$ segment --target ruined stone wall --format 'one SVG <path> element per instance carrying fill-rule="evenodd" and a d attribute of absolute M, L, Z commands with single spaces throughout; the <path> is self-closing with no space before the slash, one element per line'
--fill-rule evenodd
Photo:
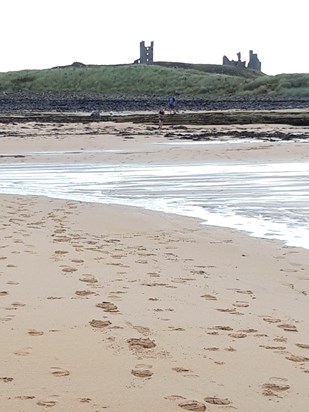
<path fill-rule="evenodd" d="M 246 65 L 246 61 L 241 61 L 241 54 L 237 52 L 238 59 L 237 61 L 228 59 L 227 56 L 223 56 L 223 65 L 232 66 L 234 67 L 249 68 L 259 71 L 261 71 L 261 63 L 257 56 L 258 55 L 251 50 L 249 52 L 249 62 L 247 66 Z"/>

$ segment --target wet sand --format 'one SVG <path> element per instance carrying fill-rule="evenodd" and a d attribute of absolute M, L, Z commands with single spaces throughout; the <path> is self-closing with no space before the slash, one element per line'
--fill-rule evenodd
<path fill-rule="evenodd" d="M 249 237 L 236 231 L 202 226 L 195 220 L 120 206 L 91 204 L 37 197 L 1 195 L 0 218 L 1 237 L 0 256 L 1 385 L 0 404 L 4 411 L 52 410 L 57 411 L 209 411 L 236 410 L 244 412 L 277 411 L 305 411 L 308 405 L 309 347 L 308 297 L 309 291 L 309 250 L 286 247 L 279 242 Z M 299 161 L 306 159 L 307 143 L 289 143 L 259 142 L 193 147 L 189 145 L 169 146 L 167 138 L 155 129 L 127 124 L 117 125 L 111 124 L 71 125 L 9 125 L 11 134 L 1 138 L 3 155 L 0 162 L 55 162 L 60 158 L 49 153 L 55 151 L 72 151 L 61 156 L 61 161 L 126 162 L 175 162 L 199 159 L 247 159 L 252 162 L 269 159 Z M 48 151 L 45 155 L 27 155 L 34 151 Z M 113 150 L 99 153 L 90 151 L 98 149 Z M 24 157 L 14 157 L 17 151 Z"/>

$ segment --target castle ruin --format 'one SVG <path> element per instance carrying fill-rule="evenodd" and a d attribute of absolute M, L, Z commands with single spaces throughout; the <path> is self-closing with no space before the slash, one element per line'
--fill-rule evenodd
<path fill-rule="evenodd" d="M 153 64 L 153 56 L 154 42 L 152 41 L 150 45 L 151 46 L 146 47 L 144 41 L 141 41 L 140 44 L 140 58 L 134 61 L 134 64 L 145 64 L 150 65 L 148 64 Z"/>
<path fill-rule="evenodd" d="M 249 53 L 249 62 L 247 66 L 246 65 L 246 61 L 242 61 L 241 58 L 241 52 L 237 53 L 238 60 L 237 61 L 233 60 L 229 60 L 226 56 L 223 56 L 223 65 L 236 67 L 243 68 L 248 68 L 256 70 L 260 72 L 261 72 L 261 63 L 259 59 L 258 58 L 257 54 L 250 50 Z"/>

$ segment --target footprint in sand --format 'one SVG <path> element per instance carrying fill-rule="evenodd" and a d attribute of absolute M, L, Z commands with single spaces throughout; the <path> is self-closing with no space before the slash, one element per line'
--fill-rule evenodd
<path fill-rule="evenodd" d="M 242 308 L 249 307 L 249 303 L 240 301 L 235 301 L 237 302 L 233 303 L 233 306 L 236 307 Z"/>
<path fill-rule="evenodd" d="M 137 325 L 133 325 L 129 322 L 126 322 L 128 326 L 129 326 L 136 330 L 140 333 L 145 336 L 149 335 L 151 332 L 150 328 L 142 326 Z"/>
<path fill-rule="evenodd" d="M 23 348 L 14 352 L 15 355 L 22 356 L 26 356 L 30 354 L 32 349 L 31 347 L 25 347 L 27 348 Z"/>
<path fill-rule="evenodd" d="M 282 325 L 277 325 L 279 329 L 280 328 L 283 329 L 285 331 L 294 332 L 298 332 L 298 331 L 295 325 L 287 324 L 280 324 Z"/>
<path fill-rule="evenodd" d="M 262 387 L 262 394 L 265 396 L 271 396 L 278 397 L 279 395 L 279 393 L 283 393 L 290 389 L 290 385 L 286 384 L 283 384 L 282 381 L 286 381 L 286 379 L 277 378 L 273 378 L 269 380 L 276 380 L 281 383 L 271 383 L 273 382 L 263 384 Z"/>
<path fill-rule="evenodd" d="M 89 274 L 85 274 L 80 278 L 78 279 L 81 281 L 87 283 L 92 283 L 90 284 L 97 283 L 98 281 L 93 275 Z"/>
<path fill-rule="evenodd" d="M 44 332 L 43 331 L 39 331 L 34 329 L 30 329 L 28 332 L 29 335 L 34 336 L 40 336 L 44 334 Z"/>
<path fill-rule="evenodd" d="M 11 305 L 12 307 L 17 309 L 17 308 L 26 306 L 26 305 L 20 302 L 13 302 Z"/>
<path fill-rule="evenodd" d="M 253 295 L 253 292 L 250 290 L 236 290 L 236 292 L 242 294 Z"/>
<path fill-rule="evenodd" d="M 236 309 L 224 308 L 217 308 L 216 310 L 219 312 L 233 314 L 240 314 L 240 312 L 237 312 Z"/>
<path fill-rule="evenodd" d="M 112 324 L 111 323 L 110 321 L 97 320 L 93 319 L 93 320 L 89 322 L 92 327 L 99 328 L 103 328 L 107 327 Z"/>
<path fill-rule="evenodd" d="M 104 302 L 96 304 L 96 307 L 101 308 L 105 311 L 103 312 L 110 312 L 115 313 L 119 312 L 118 307 L 114 304 L 112 302 L 108 302 L 104 301 Z"/>
<path fill-rule="evenodd" d="M 98 295 L 95 292 L 84 290 L 80 291 L 76 291 L 75 294 L 78 296 L 85 296 L 94 295 Z"/>
<path fill-rule="evenodd" d="M 70 375 L 70 372 L 68 370 L 58 367 L 52 367 L 51 370 L 51 374 L 52 374 L 57 377 L 62 377 Z"/>
<path fill-rule="evenodd" d="M 59 300 L 63 299 L 63 297 L 51 296 L 49 296 L 45 299 L 50 300 Z"/>
<path fill-rule="evenodd" d="M 185 329 L 181 327 L 168 326 L 168 329 L 172 331 L 185 331 Z"/>
<path fill-rule="evenodd" d="M 62 272 L 67 273 L 72 273 L 78 270 L 75 268 L 70 267 L 66 267 L 62 269 Z"/>
<path fill-rule="evenodd" d="M 300 348 L 305 349 L 309 349 L 309 344 L 303 344 L 297 343 L 296 346 L 298 346 Z"/>
<path fill-rule="evenodd" d="M 286 359 L 294 362 L 300 362 L 300 363 L 304 362 L 308 362 L 309 360 L 309 358 L 302 356 L 300 356 L 291 354 L 288 356 L 286 356 Z"/>
<path fill-rule="evenodd" d="M 26 400 L 30 400 L 35 399 L 35 396 L 29 395 L 19 395 L 21 396 L 16 396 L 15 399 Z"/>
<path fill-rule="evenodd" d="M 37 402 L 38 407 L 39 406 L 48 407 L 52 407 L 56 405 L 58 403 L 55 401 L 47 401 L 41 400 Z"/>
<path fill-rule="evenodd" d="M 150 369 L 153 367 L 150 365 L 136 365 L 135 369 L 133 369 L 131 370 L 131 374 L 137 377 L 142 378 L 150 378 L 153 374 L 153 373 Z"/>
<path fill-rule="evenodd" d="M 217 347 L 207 347 L 209 348 L 204 347 L 203 349 L 209 351 L 219 351 L 219 348 Z"/>
<path fill-rule="evenodd" d="M 206 300 L 216 301 L 217 299 L 217 297 L 213 295 L 209 294 L 205 294 L 200 296 Z"/>
<path fill-rule="evenodd" d="M 174 401 L 175 400 L 185 399 L 185 397 L 178 395 L 170 395 L 163 398 L 165 399 Z"/>
<path fill-rule="evenodd" d="M 278 338 L 274 338 L 273 341 L 275 342 L 279 342 L 283 343 L 287 342 L 287 338 L 281 337 L 276 337 Z"/>
<path fill-rule="evenodd" d="M 8 383 L 13 381 L 15 379 L 11 377 L 0 377 L 0 381 L 5 382 L 3 383 Z"/>
<path fill-rule="evenodd" d="M 236 350 L 236 349 L 230 346 L 226 348 L 223 350 L 230 352 L 235 352 Z"/>
<path fill-rule="evenodd" d="M 66 229 L 57 229 L 53 232 L 56 233 L 57 233 L 57 234 L 66 232 Z"/>
<path fill-rule="evenodd" d="M 233 328 L 232 328 L 228 326 L 222 326 L 218 325 L 220 326 L 216 326 L 209 328 L 210 330 L 219 331 L 219 330 L 222 331 L 233 331 Z"/>
<path fill-rule="evenodd" d="M 206 411 L 206 407 L 203 403 L 193 400 L 189 400 L 180 403 L 177 405 L 183 409 L 190 411 L 194 411 L 201 412 Z"/>
<path fill-rule="evenodd" d="M 268 317 L 264 317 L 263 320 L 268 323 L 280 323 L 281 321 L 282 320 L 274 318 Z"/>
<path fill-rule="evenodd" d="M 247 334 L 239 332 L 240 333 L 233 333 L 229 334 L 230 337 L 238 339 L 245 338 L 247 337 Z"/>
<path fill-rule="evenodd" d="M 178 373 L 188 373 L 192 372 L 191 370 L 186 368 L 180 367 L 174 367 L 176 368 L 172 368 L 172 370 Z"/>
<path fill-rule="evenodd" d="M 8 291 L 0 291 L 0 296 L 4 296 L 8 295 Z"/>
<path fill-rule="evenodd" d="M 54 254 L 59 255 L 63 255 L 69 253 L 68 251 L 60 250 L 56 250 L 54 253 Z"/>
<path fill-rule="evenodd" d="M 215 405 L 230 405 L 231 403 L 231 401 L 230 400 L 226 398 L 212 397 L 207 397 L 203 400 L 207 403 Z"/>
<path fill-rule="evenodd" d="M 266 349 L 269 350 L 277 350 L 281 351 L 286 350 L 286 347 L 284 346 L 270 346 L 264 345 L 260 345 L 258 346 Z"/>
<path fill-rule="evenodd" d="M 154 341 L 149 339 L 150 338 L 132 338 L 127 341 L 129 345 L 130 349 L 137 348 L 143 348 L 148 349 L 156 347 L 156 345 Z"/>

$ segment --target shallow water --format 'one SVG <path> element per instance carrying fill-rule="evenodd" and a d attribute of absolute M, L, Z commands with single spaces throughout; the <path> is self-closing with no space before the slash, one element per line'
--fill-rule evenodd
<path fill-rule="evenodd" d="M 217 163 L 211 162 L 207 164 L 155 165 L 136 164 L 132 165 L 104 164 L 6 164 L 0 166 L 0 193 L 30 195 L 42 195 L 57 198 L 94 202 L 137 206 L 149 209 L 199 218 L 205 224 L 232 228 L 246 231 L 254 236 L 281 240 L 288 245 L 309 248 L 309 162 L 295 163 L 250 164 L 246 163 Z"/>

